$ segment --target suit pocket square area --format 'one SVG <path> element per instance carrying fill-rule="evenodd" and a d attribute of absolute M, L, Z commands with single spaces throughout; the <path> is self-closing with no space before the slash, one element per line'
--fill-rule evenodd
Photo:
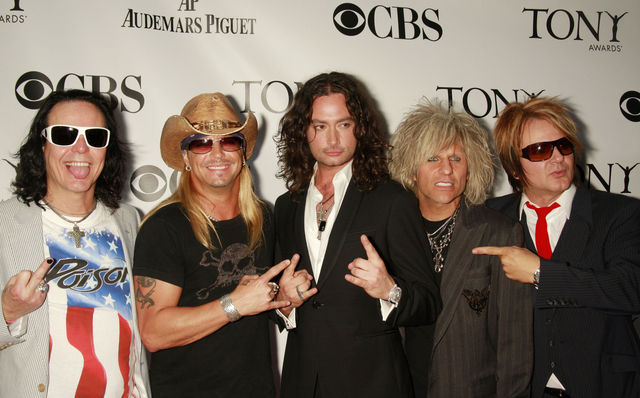
<path fill-rule="evenodd" d="M 488 299 L 490 294 L 491 286 L 489 285 L 482 290 L 478 289 L 463 289 L 461 294 L 465 297 L 470 308 L 479 316 L 486 307 Z"/>

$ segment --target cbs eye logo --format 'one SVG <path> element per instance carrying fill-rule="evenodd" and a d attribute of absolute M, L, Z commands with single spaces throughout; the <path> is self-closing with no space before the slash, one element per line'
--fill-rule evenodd
<path fill-rule="evenodd" d="M 636 91 L 628 91 L 621 96 L 619 104 L 622 115 L 627 119 L 633 122 L 640 122 L 640 93 Z"/>
<path fill-rule="evenodd" d="M 364 29 L 366 25 L 366 17 L 363 11 L 357 6 L 351 3 L 343 3 L 334 10 L 333 19 L 336 29 L 346 36 L 355 36 L 361 33 Z"/>
<path fill-rule="evenodd" d="M 144 165 L 135 170 L 130 177 L 130 188 L 133 195 L 138 199 L 145 202 L 153 202 L 158 200 L 163 197 L 168 188 L 171 193 L 176 190 L 178 183 L 179 172 L 173 171 L 168 180 L 164 172 L 158 167 L 151 165 Z"/>
<path fill-rule="evenodd" d="M 51 80 L 47 76 L 40 72 L 35 71 L 31 71 L 20 76 L 15 85 L 15 90 L 16 98 L 21 105 L 28 109 L 38 109 L 44 100 L 53 90 L 54 86 Z"/>

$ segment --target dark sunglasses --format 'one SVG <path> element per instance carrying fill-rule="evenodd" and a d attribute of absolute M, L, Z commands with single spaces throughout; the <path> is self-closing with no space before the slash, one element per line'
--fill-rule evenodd
<path fill-rule="evenodd" d="M 568 138 L 564 137 L 554 141 L 533 143 L 534 144 L 529 145 L 522 149 L 522 157 L 534 162 L 538 162 L 550 159 L 553 153 L 554 147 L 558 149 L 563 156 L 566 156 L 574 153 L 574 145 Z"/>
<path fill-rule="evenodd" d="M 183 150 L 188 150 L 196 154 L 207 154 L 212 150 L 215 143 L 219 142 L 223 151 L 228 152 L 233 152 L 245 148 L 245 141 L 244 136 L 240 133 L 234 133 L 234 134 L 218 138 L 209 136 L 198 138 L 184 142 L 181 146 Z"/>
<path fill-rule="evenodd" d="M 83 135 L 88 146 L 95 148 L 104 148 L 109 144 L 110 132 L 107 128 L 101 127 L 80 127 L 68 125 L 51 125 L 42 130 L 41 134 L 51 143 L 58 146 L 73 146 L 78 140 L 79 136 Z"/>

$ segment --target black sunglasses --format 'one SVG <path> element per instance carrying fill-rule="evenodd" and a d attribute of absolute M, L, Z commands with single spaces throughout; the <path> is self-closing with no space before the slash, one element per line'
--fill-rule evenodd
<path fill-rule="evenodd" d="M 244 136 L 240 133 L 235 133 L 231 135 L 220 137 L 216 137 L 208 136 L 194 139 L 190 141 L 183 142 L 181 150 L 188 150 L 196 154 L 208 154 L 213 148 L 215 142 L 219 142 L 223 151 L 228 152 L 233 152 L 245 148 L 245 141 Z"/>
<path fill-rule="evenodd" d="M 553 153 L 554 147 L 558 149 L 563 156 L 566 156 L 574 153 L 574 145 L 568 138 L 564 137 L 554 141 L 540 142 L 531 144 L 522 149 L 522 157 L 534 162 L 538 162 L 550 159 Z"/>
<path fill-rule="evenodd" d="M 81 135 L 85 137 L 87 145 L 94 148 L 104 148 L 109 144 L 110 132 L 107 128 L 101 127 L 81 127 L 69 125 L 51 125 L 42 130 L 41 134 L 51 143 L 58 146 L 71 146 L 75 144 Z"/>

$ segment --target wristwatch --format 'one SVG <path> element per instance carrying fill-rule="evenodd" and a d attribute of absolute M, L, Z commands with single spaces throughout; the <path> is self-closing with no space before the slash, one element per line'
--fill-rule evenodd
<path fill-rule="evenodd" d="M 533 274 L 533 284 L 536 289 L 538 289 L 540 281 L 540 268 L 538 268 Z"/>
<path fill-rule="evenodd" d="M 402 290 L 401 289 L 396 283 L 389 292 L 389 296 L 387 301 L 391 303 L 394 307 L 397 307 L 401 299 Z"/>

